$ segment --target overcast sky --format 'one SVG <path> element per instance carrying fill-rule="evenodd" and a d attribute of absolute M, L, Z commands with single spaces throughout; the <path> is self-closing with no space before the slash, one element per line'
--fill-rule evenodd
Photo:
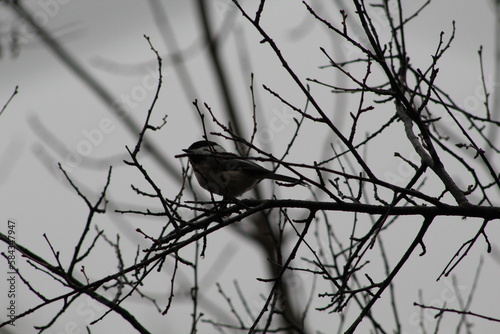
<path fill-rule="evenodd" d="M 42 235 L 46 233 L 55 249 L 70 252 L 79 235 L 88 212 L 84 203 L 67 185 L 59 173 L 48 167 L 60 161 L 89 194 L 99 194 L 105 182 L 108 162 L 98 164 L 110 156 L 114 166 L 111 196 L 123 207 L 149 204 L 130 189 L 130 182 L 141 182 L 138 173 L 121 163 L 126 154 L 125 145 L 135 145 L 135 139 L 101 101 L 43 44 L 27 28 L 5 5 L 0 5 L 0 44 L 2 51 L 0 62 L 0 109 L 18 85 L 19 91 L 0 118 L 0 171 L 0 200 L 1 206 L 0 231 L 6 232 L 8 218 L 17 221 L 17 241 L 52 260 L 50 250 Z M 157 73 L 154 55 L 143 35 L 147 35 L 163 56 L 168 52 L 147 1 L 118 0 L 96 1 L 68 0 L 25 1 L 44 28 L 119 101 L 128 105 L 130 118 L 141 123 L 154 95 Z M 487 78 L 492 80 L 494 45 L 494 16 L 490 1 L 441 0 L 432 2 L 407 29 L 407 44 L 412 63 L 424 67 L 429 64 L 442 30 L 449 38 L 452 28 L 452 20 L 456 20 L 456 36 L 452 46 L 440 62 L 439 85 L 472 111 L 479 111 L 480 92 L 478 50 L 482 45 Z M 210 104 L 216 112 L 221 102 L 199 40 L 201 31 L 193 1 L 163 1 L 165 12 L 181 49 L 189 50 L 186 66 L 196 84 L 196 92 L 186 94 L 178 77 L 166 61 L 164 72 L 164 84 L 153 119 L 158 125 L 164 115 L 168 114 L 168 124 L 152 138 L 163 149 L 166 156 L 172 157 L 201 137 L 202 132 L 192 103 L 194 99 Z M 250 110 L 249 73 L 254 71 L 257 82 L 290 94 L 293 101 L 302 106 L 305 101 L 297 91 L 267 47 L 258 43 L 260 36 L 237 14 L 229 31 L 220 31 L 222 20 L 231 9 L 229 0 L 214 0 L 209 2 L 215 29 L 223 35 L 225 61 L 242 110 Z M 279 0 L 267 5 L 263 21 L 302 78 L 318 76 L 329 77 L 317 67 L 328 63 L 317 47 L 321 46 L 337 55 L 344 46 L 317 25 L 300 25 L 308 15 L 299 1 Z M 461 243 L 478 228 L 461 226 L 455 230 L 463 235 L 450 235 L 450 229 L 456 228 L 453 222 L 444 221 L 429 238 L 430 251 L 434 245 L 436 266 L 442 267 Z M 108 229 L 110 237 L 119 232 L 130 245 L 147 244 L 134 230 L 138 227 L 156 232 L 159 220 L 108 215 L 96 218 L 99 227 Z M 229 250 L 250 266 L 262 264 L 258 252 L 228 231 L 219 233 L 219 241 L 211 244 L 210 255 L 214 258 Z M 142 320 L 159 330 L 168 324 L 170 333 L 187 332 L 188 309 L 177 311 L 180 318 L 170 317 L 160 320 L 156 316 L 141 313 L 141 301 L 137 301 L 135 308 Z M 317 146 L 317 138 L 327 138 L 324 132 L 303 139 L 290 159 L 310 161 L 323 151 Z M 435 284 L 436 272 L 418 277 L 430 299 L 440 299 L 450 286 L 449 280 Z M 53 308 L 17 322 L 11 333 L 32 333 L 32 326 L 46 324 L 42 317 L 54 314 Z M 488 304 L 500 300 L 500 288 L 493 291 L 479 291 L 476 311 L 498 317 Z M 168 197 L 177 194 L 179 183 L 152 163 L 151 169 Z M 247 274 L 238 275 L 238 264 L 228 259 L 227 278 L 215 278 L 230 282 L 235 278 L 258 289 L 266 290 Z M 417 299 L 416 288 L 400 292 L 409 305 L 401 305 L 404 322 L 410 325 L 415 311 L 410 302 Z M 268 118 L 283 112 L 281 103 L 261 92 L 260 103 Z M 410 281 L 429 264 L 418 259 L 409 263 L 412 267 L 401 273 L 396 282 Z M 262 145 L 282 152 L 291 132 L 286 130 L 274 135 L 272 145 L 262 139 Z M 63 332 L 65 321 L 74 321 L 82 327 L 87 318 L 76 312 L 68 315 L 48 333 Z M 96 264 L 92 277 L 99 278 L 113 266 L 113 252 L 108 250 L 104 257 L 109 262 Z M 44 128 L 69 150 L 63 157 L 50 144 L 42 139 Z M 14 57 L 9 48 L 10 32 L 14 26 L 20 37 L 20 54 Z M 470 263 L 464 265 L 459 274 L 475 270 L 478 256 L 486 252 L 482 244 L 472 253 Z M 486 285 L 499 277 L 498 266 L 491 263 L 482 275 Z M 103 321 L 96 333 L 106 333 L 120 319 L 113 315 Z M 25 309 L 37 302 L 28 291 L 22 290 L 20 308 Z M 486 333 L 494 326 L 490 323 L 475 320 L 477 332 Z M 340 23 L 338 8 L 325 10 L 324 14 Z M 336 103 L 326 91 L 318 92 L 332 108 Z M 410 12 L 423 1 L 406 1 Z M 394 150 L 373 153 L 392 157 Z M 348 126 L 347 119 L 341 115 L 336 120 Z M 171 158 L 173 165 L 180 171 L 180 161 Z M 250 134 L 252 120 L 248 118 L 246 131 Z M 397 174 L 397 167 L 393 164 L 386 169 Z M 127 323 L 123 333 L 134 333 Z M 329 328 L 327 316 L 320 320 Z M 133 256 L 135 249 L 133 245 L 129 255 Z M 262 269 L 258 274 L 263 277 L 266 272 Z"/>

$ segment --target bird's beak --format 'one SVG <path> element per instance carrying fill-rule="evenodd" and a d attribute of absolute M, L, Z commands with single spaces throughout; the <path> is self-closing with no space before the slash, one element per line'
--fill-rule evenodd
<path fill-rule="evenodd" d="M 187 154 L 181 154 L 175 155 L 175 158 L 180 158 L 188 156 L 188 155 L 191 151 L 188 149 L 183 149 L 181 150 Z"/>

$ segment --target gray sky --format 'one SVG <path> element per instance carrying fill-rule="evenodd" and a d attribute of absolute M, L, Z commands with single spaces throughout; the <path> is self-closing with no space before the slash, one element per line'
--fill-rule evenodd
<path fill-rule="evenodd" d="M 138 172 L 120 162 L 126 154 L 125 145 L 134 146 L 135 140 L 92 92 L 38 40 L 34 38 L 5 6 L 0 6 L 0 41 L 3 52 L 0 67 L 0 108 L 18 85 L 20 91 L 0 118 L 0 155 L 0 200 L 1 206 L 0 231 L 5 232 L 8 218 L 17 221 L 17 241 L 52 260 L 51 252 L 42 235 L 46 233 L 53 246 L 61 252 L 66 263 L 82 228 L 88 211 L 82 200 L 42 160 L 65 164 L 72 178 L 95 198 L 105 184 L 107 167 L 93 164 L 112 156 L 114 166 L 110 196 L 121 208 L 159 206 L 137 196 L 130 188 L 130 183 L 147 187 Z M 99 1 L 39 1 L 29 1 L 31 11 L 37 14 L 39 21 L 118 101 L 127 103 L 130 117 L 141 124 L 153 98 L 157 73 L 153 55 L 143 35 L 147 34 L 163 56 L 167 51 L 146 1 L 117 0 Z M 454 42 L 439 64 L 438 84 L 472 112 L 480 112 L 481 87 L 477 51 L 482 44 L 487 80 L 493 74 L 494 18 L 489 1 L 448 1 L 433 2 L 406 30 L 411 63 L 425 68 L 430 62 L 442 30 L 449 37 L 454 19 L 457 27 Z M 171 157 L 200 138 L 202 133 L 192 101 L 206 102 L 216 111 L 222 104 L 199 42 L 199 25 L 195 8 L 191 1 L 164 1 L 165 11 L 181 48 L 190 50 L 186 65 L 195 82 L 197 95 L 184 94 L 178 77 L 167 63 L 164 69 L 164 85 L 153 118 L 158 125 L 164 115 L 168 113 L 168 124 L 151 138 Z M 433 268 L 429 268 L 429 258 L 413 257 L 395 282 L 401 285 L 401 318 L 410 333 L 418 333 L 413 320 L 416 309 L 411 304 L 416 301 L 418 288 L 423 288 L 426 301 L 448 301 L 456 307 L 456 295 L 450 292 L 450 279 L 434 282 L 442 268 L 461 244 L 473 235 L 479 226 L 443 219 L 428 235 L 427 246 L 432 255 Z M 257 85 L 265 84 L 283 93 L 300 107 L 306 102 L 266 46 L 261 44 L 254 30 L 237 13 L 232 32 L 222 31 L 225 41 L 224 56 L 242 112 L 250 110 L 249 73 L 254 71 Z M 281 0 L 268 4 L 263 21 L 282 48 L 284 54 L 302 78 L 313 77 L 336 80 L 336 74 L 317 68 L 328 63 L 317 47 L 322 46 L 336 56 L 345 46 L 317 24 L 303 29 L 299 24 L 307 15 L 301 3 Z M 259 252 L 232 231 L 222 231 L 209 242 L 209 252 L 201 267 L 208 274 L 217 258 L 230 253 L 223 276 L 206 279 L 207 296 L 225 307 L 213 284 L 215 279 L 232 287 L 233 278 L 254 291 L 266 292 L 266 287 L 254 278 L 267 276 Z M 158 231 L 161 221 L 132 216 L 110 215 L 96 217 L 96 224 L 111 236 L 121 232 L 129 256 L 134 257 L 136 244 L 146 246 L 147 242 L 134 231 L 138 227 L 153 234 Z M 136 298 L 130 301 L 130 308 L 153 330 L 168 327 L 170 333 L 187 332 L 190 309 L 187 303 L 164 318 L 144 311 L 144 302 Z M 499 275 L 498 265 L 486 255 L 482 282 L 484 289 L 478 289 L 474 311 L 497 317 L 490 305 L 500 299 L 500 291 L 494 283 Z M 321 157 L 322 150 L 317 143 L 326 141 L 329 134 L 311 127 L 291 155 L 289 160 L 310 162 Z M 398 226 L 386 236 L 395 262 L 412 235 L 417 226 L 409 219 L 407 226 Z M 68 323 L 74 322 L 83 330 L 91 310 L 99 312 L 98 306 L 79 303 L 48 333 L 60 333 Z M 87 274 L 96 279 L 115 270 L 113 251 L 101 244 L 103 251 Z M 267 94 L 260 87 L 259 98 L 263 123 L 286 112 L 278 101 Z M 402 141 L 384 152 L 369 152 L 381 159 L 374 162 L 380 170 L 398 174 L 398 161 L 392 157 L 395 150 L 406 150 Z M 145 162 L 169 197 L 178 192 L 178 184 L 145 156 Z M 30 333 L 33 325 L 45 324 L 43 318 L 52 315 L 56 307 L 17 322 L 11 333 Z M 273 132 L 272 145 L 262 139 L 262 146 L 271 148 L 279 156 L 293 132 L 292 126 Z M 42 123 L 72 154 L 60 157 L 37 133 Z M 468 273 L 475 271 L 478 256 L 485 253 L 485 245 L 475 246 L 469 259 L 458 268 L 456 273 L 465 279 L 473 279 Z M 230 10 L 229 0 L 215 0 L 210 2 L 216 29 L 220 29 L 223 16 Z M 15 25 L 22 36 L 19 57 L 11 57 L 6 32 Z M 335 107 L 336 100 L 327 90 L 312 86 L 327 109 Z M 120 319 L 112 314 L 94 328 L 96 333 L 108 332 Z M 39 302 L 25 289 L 19 286 L 21 310 Z M 332 323 L 332 315 L 321 314 L 314 320 L 324 332 Z M 490 323 L 474 319 L 476 332 L 492 332 L 495 327 Z M 348 130 L 350 118 L 335 110 L 334 118 Z M 286 189 L 281 192 L 283 197 L 299 197 L 305 194 L 299 189 Z M 340 24 L 338 8 L 323 13 Z M 169 275 L 150 279 L 154 283 L 164 287 Z M 312 283 L 308 277 L 298 277 L 304 287 Z M 454 328 L 455 321 L 449 317 L 442 325 Z M 422 1 L 408 1 L 409 8 L 416 8 Z M 247 112 L 247 123 L 247 135 L 251 130 L 251 119 Z M 164 303 L 165 288 L 157 293 Z M 180 171 L 180 161 L 172 158 L 175 167 Z M 39 280 L 40 285 L 53 282 L 47 278 Z M 134 333 L 127 323 L 123 333 Z M 471 281 L 461 282 L 466 289 L 470 289 Z M 248 270 L 239 270 L 243 260 Z M 50 295 L 65 291 L 58 287 Z M 20 269 L 33 270 L 22 263 Z M 360 126 L 371 128 L 369 123 Z"/>

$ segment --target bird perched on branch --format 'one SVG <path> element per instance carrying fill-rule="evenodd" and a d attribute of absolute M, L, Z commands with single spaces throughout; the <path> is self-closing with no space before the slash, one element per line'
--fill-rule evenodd
<path fill-rule="evenodd" d="M 301 180 L 291 177 L 274 173 L 273 171 L 267 169 L 236 154 L 228 152 L 222 147 L 215 142 L 203 140 L 195 142 L 187 149 L 183 149 L 189 159 L 194 171 L 196 177 L 201 187 L 213 193 L 230 198 L 236 198 L 254 187 L 263 179 L 270 179 L 290 183 L 291 185 L 302 184 Z"/>

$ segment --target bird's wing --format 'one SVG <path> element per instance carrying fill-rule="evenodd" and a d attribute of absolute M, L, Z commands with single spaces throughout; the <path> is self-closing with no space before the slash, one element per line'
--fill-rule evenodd
<path fill-rule="evenodd" d="M 267 178 L 290 183 L 300 183 L 301 181 L 295 178 L 275 173 L 249 160 L 242 159 L 237 155 L 233 153 L 227 152 L 219 153 L 219 151 L 216 155 L 219 159 L 220 165 L 219 167 L 221 171 L 241 171 L 246 173 L 254 177 L 261 178 Z"/>
<path fill-rule="evenodd" d="M 241 159 L 238 155 L 227 152 L 214 154 L 214 157 L 218 160 L 220 164 L 219 169 L 225 171 L 242 171 L 249 174 L 256 176 L 265 176 L 273 173 L 273 172 L 249 160 Z"/>

